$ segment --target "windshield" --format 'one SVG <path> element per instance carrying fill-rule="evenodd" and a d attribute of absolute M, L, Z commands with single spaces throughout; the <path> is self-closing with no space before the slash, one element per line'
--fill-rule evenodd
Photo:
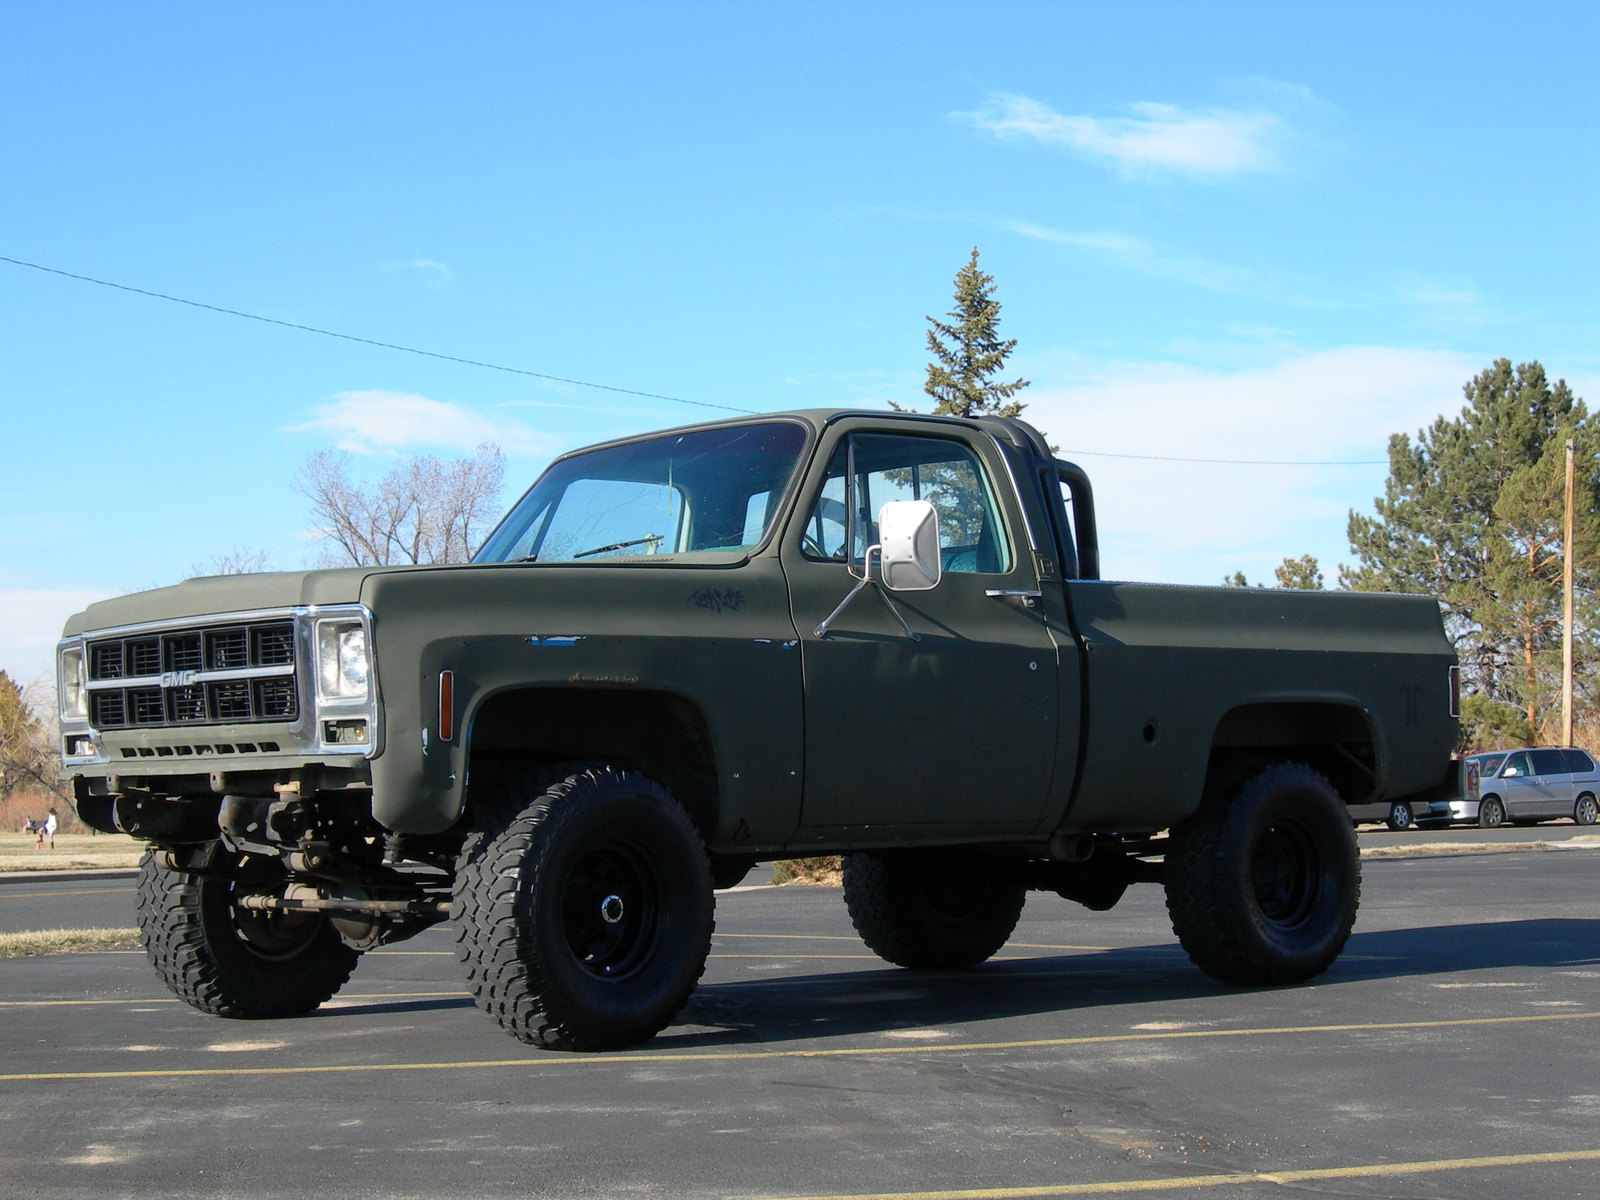
<path fill-rule="evenodd" d="M 580 562 L 698 552 L 734 557 L 752 549 L 765 538 L 807 441 L 806 428 L 792 421 L 774 421 L 660 436 L 579 454 L 554 463 L 493 532 L 473 561 L 480 562 Z"/>

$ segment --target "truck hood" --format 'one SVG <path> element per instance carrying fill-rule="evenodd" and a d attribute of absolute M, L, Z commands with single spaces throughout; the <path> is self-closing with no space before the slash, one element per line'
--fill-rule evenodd
<path fill-rule="evenodd" d="M 431 569 L 424 567 L 363 567 L 339 569 L 215 576 L 190 579 L 178 585 L 125 595 L 96 603 L 67 619 L 63 633 L 67 636 L 104 629 L 167 620 L 301 606 L 359 602 L 363 582 L 372 575 Z"/>

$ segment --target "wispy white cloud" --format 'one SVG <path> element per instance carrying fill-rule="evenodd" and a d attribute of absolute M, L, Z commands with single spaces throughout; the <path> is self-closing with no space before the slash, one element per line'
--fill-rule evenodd
<path fill-rule="evenodd" d="M 556 450 L 559 440 L 512 419 L 493 419 L 462 405 L 434 400 L 421 395 L 378 390 L 340 392 L 329 402 L 316 407 L 311 421 L 287 427 L 289 432 L 318 432 L 333 437 L 338 448 L 362 455 L 381 455 L 422 448 L 468 451 L 485 442 L 496 442 L 509 457 L 542 457 Z"/>
<path fill-rule="evenodd" d="M 454 273 L 447 264 L 430 259 L 407 260 L 391 260 L 383 265 L 383 270 L 389 273 L 395 273 L 403 271 L 413 271 L 421 274 L 428 286 L 436 290 L 442 290 L 450 286 L 454 280 Z"/>
<path fill-rule="evenodd" d="M 1281 294 L 1281 289 L 1270 286 L 1254 272 L 1193 257 L 1164 255 L 1145 240 L 1134 236 L 1108 232 L 1078 232 L 1057 230 L 1029 222 L 1014 221 L 1005 223 L 1005 228 L 1018 235 L 1049 243 L 1076 247 L 1107 254 L 1125 265 L 1145 273 L 1182 280 L 1208 289 L 1239 294 Z"/>
<path fill-rule="evenodd" d="M 1210 370 L 1174 363 L 1097 363 L 1072 356 L 1017 363 L 1036 383 L 1021 396 L 1030 405 L 1023 416 L 1041 428 L 1068 458 L 1078 457 L 1094 479 L 1108 577 L 1212 584 L 1238 567 L 1271 583 L 1270 567 L 1286 556 L 1314 553 L 1331 581 L 1335 563 L 1349 558 L 1344 532 L 1349 508 L 1368 511 L 1386 476 L 1386 443 L 1391 432 L 1414 432 L 1438 415 L 1461 409 L 1461 384 L 1485 364 L 1476 357 L 1438 351 L 1352 345 L 1313 353 L 1293 353 L 1265 366 L 1239 370 Z M 1251 466 L 1159 461 L 1163 458 L 1360 461 L 1378 465 L 1349 467 Z M 1146 459 L 1114 458 L 1112 454 L 1153 456 Z"/>
<path fill-rule="evenodd" d="M 1284 120 L 1271 112 L 1210 108 L 1187 110 L 1168 104 L 1145 102 L 1128 105 L 1128 115 L 1103 117 L 1061 114 L 1034 98 L 997 92 L 981 110 L 953 115 L 1004 140 L 1025 141 L 1061 147 L 1130 171 L 1164 170 L 1203 176 L 1220 176 L 1267 169 L 1278 165 L 1276 143 L 1287 130 Z"/>

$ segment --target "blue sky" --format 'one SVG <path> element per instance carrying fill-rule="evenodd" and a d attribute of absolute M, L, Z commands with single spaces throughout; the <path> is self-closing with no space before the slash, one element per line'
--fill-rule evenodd
<path fill-rule="evenodd" d="M 1283 556 L 1314 552 L 1329 571 L 1346 555 L 1345 514 L 1381 490 L 1383 467 L 1220 467 L 1104 456 L 1382 461 L 1386 435 L 1459 408 L 1461 382 L 1497 356 L 1540 360 L 1593 402 L 1600 390 L 1597 11 L 1588 5 L 910 4 L 44 5 L 0 3 L 0 255 L 275 318 L 546 373 L 747 409 L 922 403 L 923 316 L 948 309 L 951 278 L 975 243 L 996 280 L 1033 419 L 1096 477 L 1109 575 L 1211 584 L 1236 567 L 1263 578 Z M 215 553 L 261 548 L 277 568 L 301 567 L 318 549 L 293 478 L 309 452 L 345 444 L 372 476 L 406 453 L 460 454 L 491 437 L 511 454 L 507 504 L 554 452 L 603 438 L 714 415 L 712 410 L 571 387 L 294 332 L 0 264 L 0 487 L 0 667 L 26 678 L 44 669 L 62 618 L 94 597 L 175 581 Z"/>

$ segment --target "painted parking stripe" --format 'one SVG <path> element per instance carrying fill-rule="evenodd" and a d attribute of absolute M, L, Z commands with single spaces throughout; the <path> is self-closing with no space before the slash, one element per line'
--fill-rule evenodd
<path fill-rule="evenodd" d="M 0 1008 L 28 1008 L 121 1005 L 126 1006 L 140 1006 L 152 1004 L 177 1004 L 183 1002 L 173 995 L 148 998 L 80 999 L 59 999 L 0 1002 Z M 458 990 L 443 991 L 359 994 L 340 993 L 336 1000 L 358 1000 L 367 1001 L 451 997 L 468 997 L 470 993 Z"/>
<path fill-rule="evenodd" d="M 788 940 L 836 940 L 860 942 L 859 936 L 841 935 L 814 935 L 731 933 L 719 933 L 714 934 L 715 940 L 731 939 Z M 1007 942 L 1006 948 L 1038 949 L 1080 951 L 1109 951 L 1116 948 L 1101 946 L 1038 944 Z"/>
<path fill-rule="evenodd" d="M 782 1200 L 1018 1200 L 1022 1198 L 1164 1192 L 1186 1189 L 1268 1183 L 1284 1185 L 1315 1181 L 1404 1176 L 1474 1169 L 1503 1168 L 1600 1160 L 1600 1149 L 1357 1165 L 1341 1167 L 1201 1175 L 1181 1177 L 1034 1186 L 818 1195 L 803 1197 L 786 1197 Z"/>
<path fill-rule="evenodd" d="M 925 1043 L 910 1045 L 755 1051 L 620 1053 L 601 1055 L 578 1055 L 554 1052 L 530 1058 L 439 1062 L 379 1063 L 270 1067 L 196 1068 L 8 1073 L 0 1075 L 0 1082 L 178 1078 L 191 1077 L 345 1074 L 583 1066 L 627 1066 L 640 1063 L 687 1062 L 727 1062 L 789 1059 L 867 1058 L 884 1056 L 1070 1047 L 1156 1041 L 1311 1035 L 1333 1033 L 1421 1030 L 1580 1021 L 1600 1018 L 1600 1011 L 1426 1021 L 1357 1023 L 1325 1025 L 1140 1032 L 1074 1037 L 986 1042 Z M 402 993 L 373 999 L 404 999 Z"/>

